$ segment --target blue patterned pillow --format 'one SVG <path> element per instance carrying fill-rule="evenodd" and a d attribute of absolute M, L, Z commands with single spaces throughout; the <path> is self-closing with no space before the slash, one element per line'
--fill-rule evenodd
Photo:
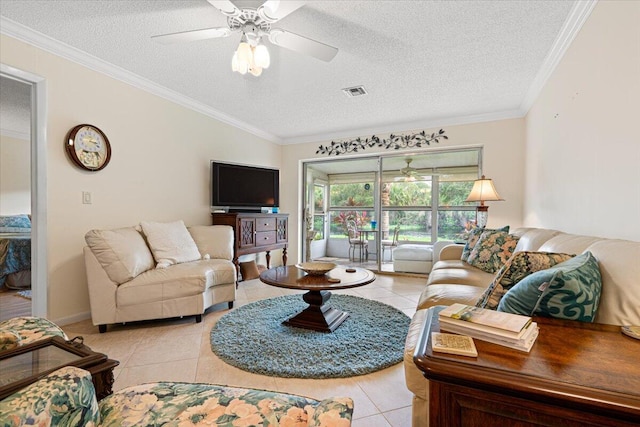
<path fill-rule="evenodd" d="M 539 271 L 548 269 L 567 260 L 571 259 L 574 255 L 558 253 L 527 251 L 519 251 L 514 254 L 498 272 L 492 282 L 480 298 L 476 304 L 477 307 L 496 310 L 502 297 L 514 286 L 528 276 Z"/>
<path fill-rule="evenodd" d="M 551 268 L 534 273 L 526 277 L 507 292 L 501 300 L 498 307 L 498 311 L 527 315 L 535 315 L 588 322 L 594 322 L 601 295 L 602 281 L 598 263 L 590 252 L 586 252 Z"/>
<path fill-rule="evenodd" d="M 0 232 L 10 233 L 21 232 L 30 232 L 31 228 L 31 222 L 28 215 L 20 215 L 0 216 Z"/>
<path fill-rule="evenodd" d="M 467 262 L 468 258 L 483 232 L 499 232 L 503 231 L 505 232 L 509 232 L 510 226 L 508 225 L 498 229 L 492 229 L 477 227 L 473 229 L 469 232 L 468 239 L 465 245 L 461 256 L 461 260 Z"/>

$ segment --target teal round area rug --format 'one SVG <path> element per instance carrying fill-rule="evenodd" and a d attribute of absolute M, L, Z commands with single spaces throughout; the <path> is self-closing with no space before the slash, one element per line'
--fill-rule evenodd
<path fill-rule="evenodd" d="M 301 295 L 290 295 L 258 301 L 238 308 L 223 316 L 211 330 L 211 349 L 225 362 L 246 371 L 264 375 L 291 378 L 341 378 L 367 374 L 390 366 L 402 361 L 405 341 L 410 321 L 409 317 L 394 307 L 375 301 L 354 296 L 333 294 L 327 304 L 332 307 L 348 312 L 350 316 L 333 332 L 320 332 L 283 325 L 282 322 L 307 307 Z"/>

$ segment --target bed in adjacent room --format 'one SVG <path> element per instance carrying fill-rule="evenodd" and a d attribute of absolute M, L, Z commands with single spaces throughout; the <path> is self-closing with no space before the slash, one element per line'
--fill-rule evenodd
<path fill-rule="evenodd" d="M 0 285 L 10 289 L 31 289 L 31 222 L 29 216 L 25 214 L 21 215 L 0 216 Z"/>

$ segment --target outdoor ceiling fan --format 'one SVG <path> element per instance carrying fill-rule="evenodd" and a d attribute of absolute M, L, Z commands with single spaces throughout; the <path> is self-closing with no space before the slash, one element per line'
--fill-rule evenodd
<path fill-rule="evenodd" d="M 152 36 L 152 39 L 160 43 L 167 44 L 193 41 L 230 36 L 232 32 L 242 32 L 240 44 L 232 59 L 232 70 L 244 74 L 248 72 L 255 76 L 259 76 L 264 68 L 269 68 L 270 60 L 268 50 L 260 42 L 265 35 L 272 44 L 328 62 L 332 60 L 338 52 L 337 48 L 303 36 L 277 28 L 271 28 L 271 25 L 303 6 L 305 2 L 292 0 L 283 1 L 279 0 L 268 0 L 256 9 L 250 8 L 239 9 L 229 0 L 208 0 L 208 2 L 226 16 L 228 27 L 217 27 Z"/>
<path fill-rule="evenodd" d="M 410 166 L 410 165 L 413 160 L 414 159 L 408 158 L 406 160 L 407 166 L 399 170 L 402 175 L 406 178 L 410 180 L 415 180 L 417 175 L 417 169 Z"/>

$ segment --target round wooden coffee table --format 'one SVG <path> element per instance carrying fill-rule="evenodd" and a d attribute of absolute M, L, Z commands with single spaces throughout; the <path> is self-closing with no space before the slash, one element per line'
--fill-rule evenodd
<path fill-rule="evenodd" d="M 303 299 L 309 306 L 283 323 L 292 326 L 326 332 L 332 332 L 349 317 L 349 313 L 331 307 L 326 304 L 331 296 L 330 290 L 352 288 L 362 286 L 373 282 L 376 278 L 374 272 L 361 268 L 348 268 L 354 272 L 348 272 L 346 267 L 338 266 L 325 275 L 319 276 L 312 276 L 293 266 L 280 266 L 263 271 L 260 275 L 260 280 L 269 285 L 288 289 L 307 290 L 308 292 L 303 295 Z"/>

